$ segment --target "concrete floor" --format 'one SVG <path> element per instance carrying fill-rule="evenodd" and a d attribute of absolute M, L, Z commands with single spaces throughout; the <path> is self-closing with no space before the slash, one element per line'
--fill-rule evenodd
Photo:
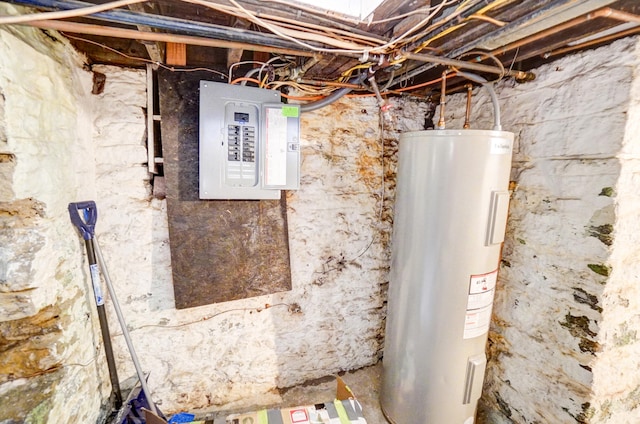
<path fill-rule="evenodd" d="M 282 408 L 328 402 L 335 398 L 336 388 L 336 381 L 334 376 L 329 376 L 290 388 L 280 390 L 278 403 L 253 407 L 245 407 L 231 410 L 196 414 L 196 420 L 211 420 L 215 424 L 226 424 L 225 417 L 231 413 L 239 413 L 266 408 Z M 363 414 L 368 424 L 390 424 L 383 415 L 379 401 L 379 393 L 382 370 L 382 360 L 376 364 L 362 369 L 339 374 L 355 395 L 363 408 Z M 481 408 L 476 418 L 476 424 L 484 424 L 495 423 L 496 419 L 486 415 Z"/>
<path fill-rule="evenodd" d="M 381 410 L 378 398 L 379 393 L 380 379 L 382 368 L 382 362 L 380 361 L 375 365 L 355 371 L 348 372 L 340 376 L 350 388 L 362 406 L 363 410 L 363 414 L 368 424 L 388 424 Z M 301 405 L 329 400 L 335 396 L 336 384 L 333 378 L 328 378 L 318 382 L 292 388 L 286 391 L 283 395 L 286 404 L 291 402 L 291 405 Z"/>
<path fill-rule="evenodd" d="M 388 424 L 381 410 L 378 398 L 382 365 L 381 361 L 375 365 L 354 371 L 339 374 L 355 395 L 362 406 L 364 416 L 368 424 Z M 278 404 L 266 406 L 268 408 L 279 408 L 320 403 L 331 401 L 335 398 L 336 382 L 334 377 L 327 377 L 280 391 L 281 400 Z M 214 420 L 215 423 L 224 422 L 224 418 L 229 412 L 224 413 L 216 413 L 196 414 L 196 419 L 205 420 Z"/>

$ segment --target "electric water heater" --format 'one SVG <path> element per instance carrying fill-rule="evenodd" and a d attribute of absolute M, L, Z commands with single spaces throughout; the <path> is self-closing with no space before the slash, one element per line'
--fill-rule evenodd
<path fill-rule="evenodd" d="M 429 130 L 402 134 L 400 139 L 387 320 L 380 401 L 385 416 L 393 424 L 473 424 L 478 400 L 481 394 L 486 364 L 485 348 L 489 329 L 501 249 L 506 225 L 509 199 L 508 187 L 511 164 L 513 133 L 491 130 Z"/>

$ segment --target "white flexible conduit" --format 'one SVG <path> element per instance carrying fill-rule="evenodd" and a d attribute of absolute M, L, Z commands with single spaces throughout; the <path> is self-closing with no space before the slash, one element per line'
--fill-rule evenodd
<path fill-rule="evenodd" d="M 464 77 L 472 81 L 482 84 L 488 91 L 490 95 L 493 104 L 494 110 L 494 123 L 493 130 L 500 131 L 502 130 L 501 121 L 501 115 L 500 108 L 497 96 L 493 86 L 493 83 L 488 81 L 484 78 L 476 74 L 459 71 L 455 71 L 457 75 Z"/>

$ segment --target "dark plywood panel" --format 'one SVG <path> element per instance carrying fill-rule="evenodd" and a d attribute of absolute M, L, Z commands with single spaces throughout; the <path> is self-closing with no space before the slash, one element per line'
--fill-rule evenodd
<path fill-rule="evenodd" d="M 167 189 L 167 203 L 171 256 L 176 308 L 185 308 L 290 290 L 291 285 L 285 199 L 264 201 L 236 201 L 198 200 L 198 88 L 200 79 L 210 79 L 210 74 L 197 72 L 181 73 L 160 70 L 158 74 L 164 165 Z"/>

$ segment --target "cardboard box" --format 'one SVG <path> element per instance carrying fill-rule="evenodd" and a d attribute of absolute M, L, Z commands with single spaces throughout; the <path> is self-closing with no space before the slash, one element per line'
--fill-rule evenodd
<path fill-rule="evenodd" d="M 265 409 L 248 413 L 232 414 L 222 418 L 218 418 L 212 421 L 195 421 L 191 424 L 322 424 L 367 424 L 362 412 L 362 408 L 352 392 L 342 379 L 338 377 L 337 382 L 336 398 L 331 402 L 277 409 Z M 145 409 L 145 416 L 147 424 L 167 424 L 165 420 Z"/>

